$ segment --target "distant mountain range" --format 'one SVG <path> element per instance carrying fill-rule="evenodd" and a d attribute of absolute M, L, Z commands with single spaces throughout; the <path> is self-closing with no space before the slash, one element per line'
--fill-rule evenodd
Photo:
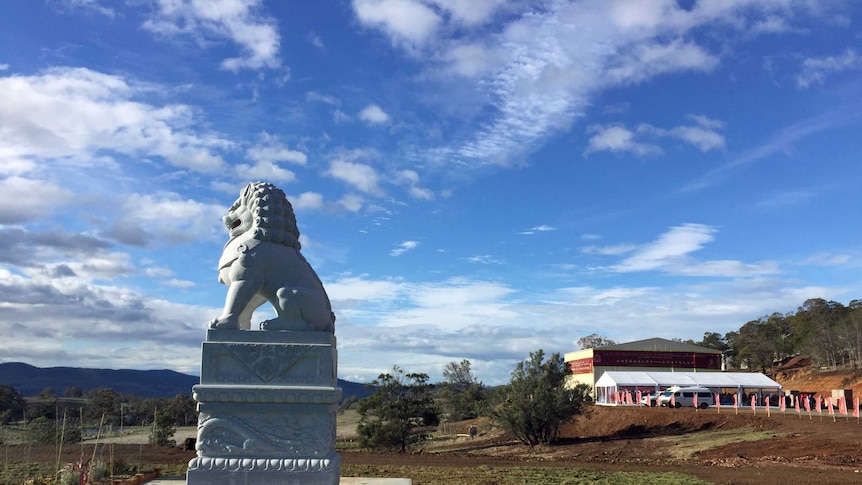
<path fill-rule="evenodd" d="M 90 369 L 86 368 L 64 367 L 39 368 L 25 363 L 0 363 L 0 383 L 10 386 L 26 397 L 38 395 L 44 388 L 52 388 L 57 395 L 62 396 L 65 389 L 75 386 L 85 392 L 92 389 L 109 388 L 119 393 L 126 393 L 146 398 L 154 397 L 172 397 L 178 394 L 191 394 L 192 386 L 199 384 L 199 377 L 166 370 Z M 338 384 L 342 389 L 342 399 L 354 396 L 361 398 L 369 395 L 368 389 L 362 384 L 338 379 Z"/>

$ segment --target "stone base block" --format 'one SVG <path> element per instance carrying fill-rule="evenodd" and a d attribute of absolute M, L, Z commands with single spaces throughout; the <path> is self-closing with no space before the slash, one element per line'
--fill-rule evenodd
<path fill-rule="evenodd" d="M 337 453 L 325 459 L 263 458 L 245 458 L 241 459 L 197 457 L 190 461 L 186 483 L 190 485 L 339 485 L 340 457 Z"/>

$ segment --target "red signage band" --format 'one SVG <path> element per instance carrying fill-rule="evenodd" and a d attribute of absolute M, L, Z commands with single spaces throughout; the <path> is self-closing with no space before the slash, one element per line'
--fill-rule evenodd
<path fill-rule="evenodd" d="M 592 364 L 596 366 L 619 366 L 642 367 L 685 368 L 695 368 L 721 370 L 721 356 L 717 354 L 686 352 L 627 351 L 607 351 L 595 350 Z"/>

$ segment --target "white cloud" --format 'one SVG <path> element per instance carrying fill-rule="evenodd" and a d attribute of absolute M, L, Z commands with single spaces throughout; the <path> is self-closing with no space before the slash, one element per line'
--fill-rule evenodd
<path fill-rule="evenodd" d="M 268 162 L 260 162 L 253 165 L 243 164 L 238 164 L 233 168 L 239 179 L 252 180 L 259 180 L 271 182 L 276 182 L 289 183 L 294 182 L 298 179 L 293 171 L 283 168 L 276 163 Z"/>
<path fill-rule="evenodd" d="M 113 19 L 116 15 L 116 11 L 112 8 L 104 6 L 99 0 L 56 0 L 51 4 L 62 12 L 68 11 L 72 12 L 79 11 L 86 13 L 94 13 L 108 17 Z"/>
<path fill-rule="evenodd" d="M 796 77 L 797 86 L 801 88 L 808 88 L 815 84 L 823 84 L 827 75 L 840 72 L 847 70 L 855 70 L 862 69 L 862 55 L 857 54 L 854 49 L 848 48 L 842 55 L 817 58 L 807 58 L 803 61 L 802 70 Z"/>
<path fill-rule="evenodd" d="M 403 254 L 416 248 L 420 244 L 416 241 L 411 241 L 407 240 L 409 241 L 404 241 L 396 245 L 396 248 L 391 251 L 390 254 L 392 256 L 399 256 Z"/>
<path fill-rule="evenodd" d="M 802 265 L 825 266 L 845 266 L 852 263 L 854 258 L 853 258 L 848 254 L 837 254 L 827 253 L 819 253 L 807 258 L 801 263 Z"/>
<path fill-rule="evenodd" d="M 695 146 L 703 152 L 724 147 L 725 141 L 724 136 L 714 131 L 698 127 L 690 126 L 679 126 L 668 131 L 669 135 L 687 142 Z"/>
<path fill-rule="evenodd" d="M 340 180 L 363 192 L 375 195 L 379 195 L 383 193 L 382 189 L 378 186 L 379 178 L 374 168 L 369 165 L 342 160 L 336 160 L 331 163 L 328 171 L 328 175 Z"/>
<path fill-rule="evenodd" d="M 632 272 L 657 270 L 672 274 L 690 276 L 734 277 L 750 277 L 777 274 L 780 270 L 778 264 L 770 261 L 748 264 L 732 260 L 721 260 L 699 261 L 689 256 L 692 253 L 701 250 L 708 243 L 713 241 L 716 229 L 706 225 L 690 223 L 672 227 L 655 241 L 637 248 L 633 254 L 611 268 L 619 272 Z"/>
<path fill-rule="evenodd" d="M 372 104 L 363 109 L 358 115 L 361 120 L 371 124 L 382 124 L 389 121 L 389 115 L 385 112 L 376 104 Z"/>
<path fill-rule="evenodd" d="M 523 235 L 529 235 L 534 234 L 537 232 L 550 232 L 558 230 L 555 227 L 546 225 L 539 225 L 541 226 L 536 226 L 528 230 L 519 232 L 516 234 Z"/>
<path fill-rule="evenodd" d="M 396 173 L 393 179 L 393 183 L 400 185 L 406 185 L 411 196 L 414 198 L 422 200 L 433 200 L 434 194 L 431 190 L 421 187 L 418 173 L 413 170 L 401 170 Z"/>
<path fill-rule="evenodd" d="M 614 268 L 620 271 L 644 271 L 662 268 L 671 265 L 675 266 L 683 262 L 683 258 L 692 252 L 702 249 L 705 244 L 714 240 L 716 229 L 702 224 L 685 224 L 680 226 L 672 227 L 655 241 L 643 246 L 633 255 L 623 261 Z"/>
<path fill-rule="evenodd" d="M 363 207 L 364 203 L 364 199 L 360 196 L 356 194 L 346 194 L 340 198 L 337 204 L 342 207 L 346 210 L 350 212 L 358 212 Z"/>
<path fill-rule="evenodd" d="M 121 216 L 107 234 L 124 244 L 136 246 L 146 246 L 151 244 L 178 243 L 185 243 L 202 240 L 220 240 L 225 234 L 221 219 L 227 209 L 221 205 L 205 204 L 191 199 L 182 199 L 179 195 L 171 193 L 160 194 L 130 194 L 123 203 Z"/>
<path fill-rule="evenodd" d="M 436 12 L 421 2 L 413 0 L 352 0 L 352 5 L 357 18 L 363 25 L 380 28 L 392 38 L 394 43 L 423 44 L 434 32 L 442 20 Z"/>
<path fill-rule="evenodd" d="M 619 245 L 601 246 L 597 246 L 593 245 L 582 248 L 581 251 L 586 254 L 611 255 L 618 255 L 627 253 L 635 250 L 638 246 L 631 244 L 617 244 Z"/>
<path fill-rule="evenodd" d="M 489 21 L 497 10 L 505 4 L 505 0 L 472 0 L 468 2 L 460 0 L 429 0 L 434 4 L 448 13 L 454 23 L 470 26 L 475 26 Z"/>
<path fill-rule="evenodd" d="M 491 255 L 486 254 L 484 255 L 476 255 L 465 258 L 465 260 L 471 263 L 484 264 L 492 264 L 499 265 L 504 264 L 502 261 L 496 258 Z"/>
<path fill-rule="evenodd" d="M 305 192 L 298 196 L 290 198 L 291 203 L 295 210 L 320 210 L 324 208 L 324 200 L 323 195 L 315 192 Z"/>
<path fill-rule="evenodd" d="M 231 147 L 231 143 L 212 133 L 194 132 L 195 115 L 193 109 L 183 105 L 155 106 L 132 100 L 150 91 L 151 87 L 131 84 L 122 78 L 82 68 L 53 68 L 39 75 L 0 77 L 0 89 L 6 96 L 0 106 L 0 149 L 3 155 L 14 159 L 55 158 L 75 157 L 81 163 L 97 163 L 96 152 L 107 151 L 135 157 L 159 156 L 175 166 L 207 173 L 223 170 L 227 165 L 217 152 Z"/>
<path fill-rule="evenodd" d="M 641 156 L 661 154 L 663 150 L 657 145 L 643 139 L 650 137 L 655 138 L 676 138 L 694 146 L 703 152 L 723 148 L 725 143 L 725 137 L 716 130 L 724 125 L 719 121 L 710 119 L 702 115 L 688 115 L 695 121 L 697 125 L 683 125 L 667 129 L 656 127 L 648 124 L 642 123 L 633 131 L 619 124 L 603 125 L 590 125 L 585 132 L 593 134 L 584 153 L 585 156 L 598 151 L 629 152 Z"/>
<path fill-rule="evenodd" d="M 244 69 L 276 68 L 280 66 L 279 51 L 280 38 L 273 18 L 259 12 L 261 5 L 260 0 L 157 0 L 157 13 L 143 24 L 144 29 L 169 37 L 178 35 L 189 36 L 195 39 L 204 40 L 211 37 L 229 39 L 238 45 L 243 52 L 242 56 L 224 59 L 221 64 L 222 68 L 233 71 Z"/>
<path fill-rule="evenodd" d="M 259 135 L 259 142 L 246 151 L 246 156 L 253 161 L 270 163 L 285 162 L 301 165 L 307 164 L 307 155 L 302 152 L 289 149 L 281 143 L 277 136 L 264 132 Z"/>
<path fill-rule="evenodd" d="M 588 146 L 584 153 L 584 156 L 601 151 L 624 152 L 630 152 L 640 156 L 660 154 L 662 151 L 660 147 L 653 145 L 635 141 L 635 133 L 623 126 L 617 125 L 592 125 L 587 128 L 587 133 L 594 133 L 588 142 Z"/>
<path fill-rule="evenodd" d="M 4 208 L 0 213 L 0 224 L 12 224 L 47 219 L 60 207 L 74 200 L 73 194 L 67 190 L 55 185 L 41 181 L 14 176 L 0 180 L 0 205 Z"/>

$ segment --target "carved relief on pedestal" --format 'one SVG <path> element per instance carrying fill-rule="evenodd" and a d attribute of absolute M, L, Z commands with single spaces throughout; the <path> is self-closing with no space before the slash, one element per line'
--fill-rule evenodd
<path fill-rule="evenodd" d="M 334 417 L 327 413 L 311 414 L 264 414 L 258 415 L 213 417 L 202 412 L 199 417 L 198 441 L 196 446 L 199 455 L 211 457 L 243 457 L 247 456 L 266 457 L 325 457 L 331 450 L 330 437 L 335 427 Z"/>

